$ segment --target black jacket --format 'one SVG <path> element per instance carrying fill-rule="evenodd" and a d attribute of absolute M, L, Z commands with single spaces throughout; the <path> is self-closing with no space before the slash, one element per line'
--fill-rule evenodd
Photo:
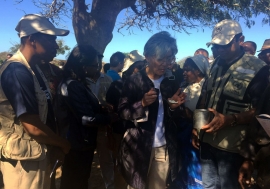
<path fill-rule="evenodd" d="M 91 149 L 95 148 L 96 144 L 97 130 L 98 130 L 97 126 L 100 124 L 110 124 L 110 116 L 100 113 L 100 109 L 99 101 L 89 88 L 85 86 L 82 82 L 75 80 L 68 79 L 62 81 L 58 90 L 59 90 L 60 99 L 62 99 L 60 103 L 59 103 L 62 109 L 66 109 L 68 113 L 66 118 L 69 122 L 68 129 L 66 136 L 71 144 L 72 149 L 83 150 Z"/>
<path fill-rule="evenodd" d="M 112 82 L 107 92 L 106 97 L 106 102 L 112 105 L 113 105 L 113 109 L 117 114 L 118 110 L 118 107 L 119 101 L 121 97 L 123 87 L 123 83 L 122 80 L 117 80 Z M 112 128 L 114 133 L 123 134 L 124 134 L 125 130 L 126 130 L 125 125 L 126 125 L 126 121 L 121 119 L 111 124 Z"/>
<path fill-rule="evenodd" d="M 152 104 L 145 108 L 141 106 L 141 101 L 145 93 L 146 93 L 154 86 L 153 82 L 149 79 L 144 70 L 143 70 L 138 73 L 130 77 L 124 84 L 122 97 L 118 107 L 120 116 L 124 119 L 133 121 L 145 117 L 145 110 L 149 109 L 148 121 L 144 122 L 138 122 L 137 125 L 133 123 L 129 125 L 124 138 L 121 144 L 120 151 L 120 170 L 127 183 L 133 187 L 139 189 L 145 189 L 147 186 L 147 176 L 150 158 L 154 137 L 159 104 L 157 100 Z M 167 99 L 173 96 L 178 89 L 179 88 L 174 76 L 169 77 L 165 77 L 161 83 L 160 87 L 160 91 L 162 95 L 164 108 L 164 118 L 163 123 L 165 130 L 166 145 L 168 150 L 170 166 L 169 175 L 170 181 L 175 179 L 180 168 L 180 159 L 178 151 L 177 137 L 178 127 L 180 123 L 180 108 L 178 108 L 174 111 L 170 111 Z"/>

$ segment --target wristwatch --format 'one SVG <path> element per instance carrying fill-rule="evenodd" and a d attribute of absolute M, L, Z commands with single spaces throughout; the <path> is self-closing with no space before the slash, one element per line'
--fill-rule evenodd
<path fill-rule="evenodd" d="M 237 118 L 235 114 L 231 114 L 231 116 L 232 116 L 234 120 L 230 123 L 230 126 L 233 127 L 237 125 Z"/>

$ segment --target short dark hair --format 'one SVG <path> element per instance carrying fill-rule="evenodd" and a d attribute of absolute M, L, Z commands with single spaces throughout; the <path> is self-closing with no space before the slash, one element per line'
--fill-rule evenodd
<path fill-rule="evenodd" d="M 126 58 L 125 54 L 121 52 L 117 52 L 113 54 L 112 55 L 110 58 L 110 67 L 116 67 L 119 65 L 117 64 L 121 64 L 123 63 L 125 58 Z"/>
<path fill-rule="evenodd" d="M 10 53 L 9 53 L 6 55 L 12 57 L 14 55 Z"/>
<path fill-rule="evenodd" d="M 25 45 L 26 41 L 29 36 L 24 36 L 26 37 L 23 37 L 20 39 L 21 43 L 21 45 Z"/>
<path fill-rule="evenodd" d="M 104 63 L 103 70 L 106 75 L 107 72 L 110 68 L 110 63 L 106 63 L 105 65 Z"/>
<path fill-rule="evenodd" d="M 72 50 L 67 60 L 67 62 L 64 67 L 64 76 L 65 78 L 70 77 L 73 75 L 71 74 L 76 74 L 77 78 L 84 79 L 85 77 L 85 73 L 83 67 L 89 65 L 90 65 L 94 62 L 96 58 L 99 54 L 95 48 L 89 45 L 78 45 Z"/>
<path fill-rule="evenodd" d="M 208 57 L 209 57 L 209 53 L 206 49 L 200 48 L 196 50 L 194 54 L 195 54 L 200 51 L 202 51 L 206 52 Z"/>
<path fill-rule="evenodd" d="M 256 52 L 257 46 L 257 44 L 255 42 L 251 41 L 246 41 L 243 43 L 250 43 L 254 48 Z"/>
<path fill-rule="evenodd" d="M 30 38 L 34 37 L 35 38 L 39 38 L 43 36 L 51 36 L 48 34 L 44 34 L 39 32 L 37 33 L 31 34 L 31 35 L 23 37 L 20 39 L 21 43 L 21 45 L 25 45 L 26 41 L 29 37 L 30 36 Z"/>

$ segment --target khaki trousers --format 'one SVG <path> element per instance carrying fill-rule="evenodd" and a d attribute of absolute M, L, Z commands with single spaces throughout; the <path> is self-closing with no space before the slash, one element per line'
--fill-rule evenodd
<path fill-rule="evenodd" d="M 1 171 L 3 175 L 4 187 L 6 189 L 49 189 L 50 187 L 50 180 L 49 176 L 50 172 L 50 168 L 48 159 L 47 156 L 44 160 L 38 161 L 34 161 L 26 160 L 22 161 L 12 160 L 1 160 Z"/>
<path fill-rule="evenodd" d="M 169 167 L 169 157 L 167 152 L 166 151 L 166 145 L 163 146 L 154 148 L 154 146 L 152 149 L 151 156 L 148 173 L 148 189 L 165 189 L 166 187 L 166 183 Z M 136 189 L 129 186 L 128 186 L 127 189 Z"/>

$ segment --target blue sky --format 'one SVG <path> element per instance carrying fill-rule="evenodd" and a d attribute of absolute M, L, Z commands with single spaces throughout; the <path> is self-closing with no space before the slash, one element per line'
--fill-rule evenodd
<path fill-rule="evenodd" d="M 16 4 L 14 0 L 0 0 L 0 23 L 1 27 L 0 31 L 1 41 L 0 52 L 6 51 L 11 47 L 13 42 L 20 42 L 16 32 L 14 28 L 15 28 L 20 18 L 26 13 L 38 13 L 39 9 L 32 4 L 32 0 L 24 0 L 21 4 Z M 118 17 L 115 29 L 113 33 L 113 38 L 111 42 L 107 47 L 104 53 L 104 61 L 108 62 L 111 55 L 112 54 L 117 51 L 125 52 L 129 52 L 133 50 L 137 50 L 143 55 L 143 47 L 146 42 L 157 30 L 152 33 L 146 30 L 142 31 L 138 29 L 134 28 L 132 35 L 126 30 L 122 28 L 121 33 L 117 33 L 117 25 L 119 25 L 119 21 L 123 20 L 124 16 L 124 10 Z M 185 57 L 193 55 L 194 51 L 199 48 L 206 48 L 211 55 L 211 49 L 206 47 L 206 43 L 211 40 L 211 28 L 204 27 L 206 28 L 200 28 L 187 31 L 192 34 L 189 35 L 183 32 L 181 33 L 169 30 L 168 31 L 177 39 L 178 49 L 177 60 L 180 60 Z M 270 38 L 270 27 L 267 25 L 262 26 L 261 21 L 263 17 L 257 17 L 255 21 L 257 23 L 250 29 L 248 28 L 240 21 L 246 41 L 247 40 L 256 42 L 259 50 L 262 46 L 265 39 Z M 76 42 L 71 22 L 71 20 L 67 18 L 64 18 L 63 26 L 64 26 L 71 31 L 69 35 L 63 38 L 66 44 L 71 48 L 75 46 Z M 65 56 L 61 55 L 56 58 L 60 58 L 65 59 Z"/>

